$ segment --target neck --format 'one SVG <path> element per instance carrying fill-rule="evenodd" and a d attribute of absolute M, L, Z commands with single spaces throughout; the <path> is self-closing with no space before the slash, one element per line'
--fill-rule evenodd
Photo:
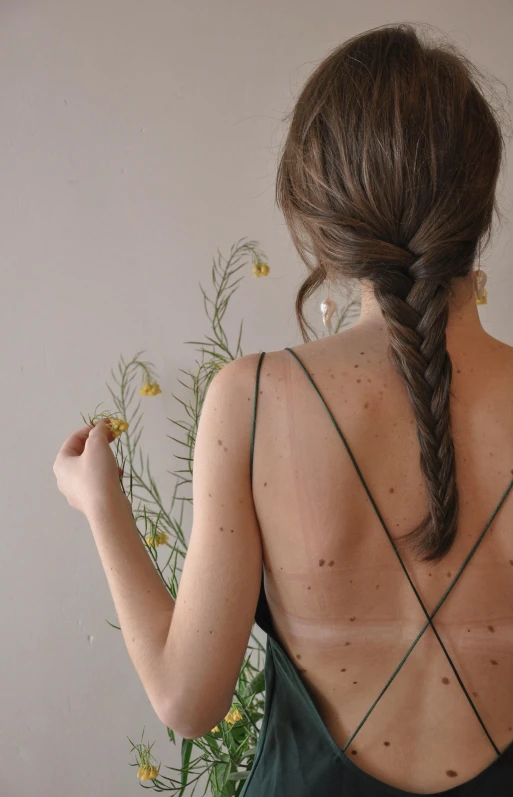
<path fill-rule="evenodd" d="M 449 304 L 449 316 L 446 331 L 448 348 L 463 342 L 467 344 L 472 340 L 487 335 L 481 323 L 475 299 L 472 276 L 453 280 L 451 298 Z M 361 290 L 361 310 L 358 324 L 386 339 L 387 333 L 380 307 L 375 297 L 371 283 L 362 280 L 360 284 Z"/>

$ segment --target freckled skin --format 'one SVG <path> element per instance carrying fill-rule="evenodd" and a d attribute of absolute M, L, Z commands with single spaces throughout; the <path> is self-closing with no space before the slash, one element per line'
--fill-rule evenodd
<path fill-rule="evenodd" d="M 357 754 L 357 750 L 354 749 L 351 751 L 353 755 L 356 755 Z"/>
<path fill-rule="evenodd" d="M 494 626 L 490 626 L 492 625 L 488 626 L 488 630 L 491 632 L 494 632 L 495 630 Z"/>
<path fill-rule="evenodd" d="M 490 661 L 492 665 L 498 665 L 498 662 L 496 660 L 492 659 Z"/>
<path fill-rule="evenodd" d="M 361 666 L 367 660 L 365 638 L 366 633 L 372 643 L 379 651 L 379 646 L 374 639 L 380 636 L 373 634 L 373 624 L 378 625 L 382 618 L 376 611 L 375 605 L 382 602 L 387 611 L 392 607 L 398 611 L 404 607 L 393 604 L 395 592 L 391 587 L 396 586 L 393 581 L 394 571 L 392 567 L 389 572 L 384 569 L 392 562 L 394 569 L 397 563 L 390 552 L 390 560 L 385 562 L 385 555 L 381 564 L 379 555 L 373 563 L 374 571 L 369 567 L 362 552 L 362 569 L 356 582 L 358 590 L 350 590 L 349 586 L 354 586 L 354 581 L 347 578 L 350 574 L 350 565 L 354 563 L 354 569 L 357 574 L 359 565 L 356 555 L 358 548 L 355 544 L 355 550 L 350 548 L 350 541 L 359 534 L 354 532 L 365 531 L 364 525 L 370 516 L 365 505 L 362 510 L 362 517 L 360 517 L 357 502 L 360 498 L 360 491 L 354 490 L 355 495 L 354 504 L 340 500 L 340 508 L 337 502 L 339 498 L 338 488 L 334 480 L 334 486 L 329 492 L 323 493 L 317 498 L 314 490 L 303 491 L 300 487 L 308 485 L 313 472 L 319 464 L 326 468 L 322 472 L 319 466 L 319 473 L 325 477 L 331 464 L 331 457 L 337 471 L 342 471 L 345 475 L 346 457 L 342 447 L 340 455 L 335 448 L 334 437 L 330 436 L 333 431 L 325 418 L 324 408 L 319 407 L 319 424 L 317 429 L 313 426 L 318 417 L 312 409 L 313 400 L 309 391 L 311 386 L 300 381 L 303 377 L 299 367 L 297 379 L 294 371 L 290 376 L 290 381 L 288 385 L 289 394 L 281 393 L 276 396 L 276 402 L 271 408 L 276 415 L 266 416 L 270 419 L 266 428 L 265 423 L 265 414 L 258 419 L 261 420 L 264 416 L 262 436 L 263 441 L 261 450 L 265 452 L 265 448 L 276 436 L 276 430 L 283 428 L 286 432 L 288 428 L 285 421 L 289 420 L 289 416 L 286 411 L 289 406 L 286 399 L 294 396 L 293 409 L 298 411 L 296 416 L 291 409 L 290 416 L 290 429 L 294 432 L 299 429 L 303 435 L 302 430 L 308 428 L 308 424 L 312 423 L 311 431 L 316 433 L 311 435 L 307 438 L 299 436 L 296 442 L 291 434 L 292 443 L 297 442 L 297 450 L 292 445 L 287 449 L 288 442 L 283 448 L 285 452 L 283 459 L 285 461 L 288 453 L 290 453 L 292 466 L 289 470 L 291 474 L 290 479 L 285 483 L 286 488 L 282 491 L 275 477 L 279 470 L 266 472 L 263 462 L 259 472 L 262 476 L 266 473 L 266 477 L 273 479 L 273 494 L 276 490 L 277 496 L 283 495 L 283 501 L 284 511 L 289 509 L 288 505 L 291 497 L 297 495 L 299 499 L 297 510 L 291 523 L 290 534 L 282 547 L 276 545 L 276 558 L 278 562 L 282 556 L 282 561 L 287 561 L 288 578 L 284 577 L 279 590 L 275 592 L 271 591 L 270 597 L 276 594 L 276 611 L 278 616 L 282 618 L 282 628 L 285 636 L 290 631 L 288 640 L 292 651 L 292 659 L 296 658 L 296 671 L 303 672 L 303 669 L 298 670 L 298 659 L 293 652 L 293 647 L 300 644 L 304 650 L 304 654 L 309 658 L 311 650 L 314 654 L 311 660 L 315 663 L 310 666 L 308 682 L 311 682 L 317 694 L 322 693 L 323 688 L 325 688 L 324 700 L 321 705 L 331 704 L 331 711 L 326 714 L 333 724 L 333 733 L 342 736 L 344 723 L 339 720 L 344 718 L 343 698 L 345 690 L 350 692 L 348 679 L 338 682 L 334 673 L 338 665 L 340 674 L 345 676 L 349 669 L 339 665 L 340 659 L 344 657 L 340 653 L 340 648 L 352 644 L 352 640 L 344 641 L 341 632 L 345 621 L 346 632 L 348 636 L 347 619 L 355 626 L 355 632 L 361 632 L 351 653 L 351 659 L 347 656 L 347 661 L 351 660 L 351 666 L 354 672 L 362 670 L 362 677 L 368 678 L 368 674 Z M 355 455 L 365 474 L 369 473 L 369 480 L 374 479 L 383 497 L 385 492 L 393 497 L 394 501 L 389 500 L 389 508 L 395 506 L 397 510 L 389 516 L 392 521 L 390 525 L 391 529 L 397 528 L 396 534 L 410 531 L 416 521 L 421 515 L 424 510 L 425 498 L 424 493 L 419 490 L 419 495 L 417 499 L 417 482 L 411 475 L 413 468 L 418 466 L 418 456 L 414 423 L 409 430 L 409 420 L 402 411 L 406 407 L 406 403 L 395 402 L 395 395 L 399 393 L 397 381 L 391 372 L 391 382 L 387 384 L 380 369 L 375 369 L 373 378 L 363 376 L 351 379 L 350 360 L 347 364 L 347 353 L 341 350 L 341 354 L 337 349 L 336 356 L 345 366 L 348 374 L 343 379 L 343 367 L 339 367 L 337 359 L 337 367 L 332 372 L 323 368 L 324 386 L 328 388 L 326 398 L 330 397 L 328 403 L 339 421 L 339 414 L 342 431 L 346 434 L 346 430 Z M 343 584 L 343 588 L 339 585 L 339 578 L 328 579 L 328 585 L 325 579 L 316 579 L 315 562 L 315 555 L 311 555 L 312 551 L 310 545 L 303 545 L 303 532 L 308 543 L 312 543 L 319 550 L 324 548 L 339 556 L 337 570 L 337 575 L 342 566 L 342 560 L 344 559 L 343 566 L 346 577 L 340 579 Z M 443 774 L 447 777 L 456 778 L 467 776 L 467 773 L 462 770 L 462 775 L 451 769 L 443 770 L 443 765 L 447 766 L 447 759 L 443 753 L 443 742 L 440 741 L 438 752 L 443 754 L 438 758 L 438 767 L 431 774 L 431 780 L 435 780 L 437 775 L 439 788 L 449 788 L 447 781 L 443 781 Z M 439 686 L 448 685 L 452 687 L 446 694 L 432 683 L 432 699 L 435 705 L 437 700 L 439 705 L 444 705 L 446 699 L 452 695 L 454 688 L 459 697 L 459 687 L 457 681 L 451 676 L 447 677 L 438 675 L 439 681 Z M 337 547 L 339 538 L 334 535 L 334 528 L 339 533 L 337 513 L 340 509 L 340 517 L 346 506 L 350 507 L 351 511 L 347 525 L 347 529 L 343 528 L 342 531 L 347 532 L 347 545 L 349 554 L 347 559 L 340 553 L 346 549 L 341 545 Z M 387 576 L 387 589 L 382 593 L 381 598 L 372 600 L 370 589 L 373 579 L 377 574 L 386 574 Z M 371 696 L 380 692 L 375 683 L 368 683 L 364 680 L 364 686 L 360 692 L 362 693 L 361 704 L 355 707 L 355 714 L 362 708 L 360 719 L 370 706 L 373 700 L 364 703 L 367 687 Z M 387 445 L 382 448 L 387 457 L 386 461 L 390 468 L 384 468 L 377 465 L 373 472 L 374 450 L 384 439 Z M 392 753 L 390 759 L 383 761 L 383 770 L 381 774 L 384 781 L 392 779 L 392 774 L 398 781 L 400 773 L 392 768 L 392 763 L 396 764 L 394 752 Z M 303 474 L 300 469 L 301 465 L 300 455 L 305 452 L 305 442 L 311 442 L 312 450 L 316 446 L 320 457 L 315 456 L 311 461 L 307 462 Z M 434 577 L 443 581 L 443 563 L 440 568 L 435 568 L 432 573 L 423 567 L 419 569 L 418 580 L 422 586 L 424 577 Z M 272 547 L 273 542 L 276 538 L 276 525 L 273 515 L 275 511 L 275 506 L 269 508 L 269 530 L 268 535 L 271 551 L 275 551 Z M 321 625 L 325 617 L 334 618 L 340 626 L 335 627 L 335 645 L 329 636 L 333 629 L 328 627 L 330 622 L 326 622 L 327 630 Z M 473 627 L 469 627 L 468 633 L 472 632 L 477 636 L 485 630 L 492 634 L 496 629 L 492 626 L 485 626 L 478 623 Z M 353 368 L 360 366 L 354 363 L 354 356 L 360 355 L 362 361 L 363 373 L 373 372 L 370 366 L 365 365 L 363 350 L 352 350 Z M 408 672 L 406 668 L 400 676 L 394 684 L 399 694 L 402 683 L 407 682 Z M 323 657 L 318 663 L 315 657 L 315 650 L 319 641 L 326 646 L 326 651 L 323 650 Z M 289 559 L 286 552 L 290 550 L 296 540 L 301 541 L 301 548 L 294 549 L 294 558 L 289 567 Z M 305 405 L 301 404 L 299 394 L 296 404 L 294 390 L 299 390 L 303 383 L 305 388 Z M 322 559 L 318 557 L 317 561 L 319 567 L 334 568 L 335 560 Z M 345 613 L 348 606 L 347 597 L 352 598 L 349 607 L 360 613 L 356 616 L 349 618 Z M 280 602 L 283 597 L 287 598 L 287 589 L 291 594 L 290 602 L 286 604 L 282 615 L 280 615 L 281 604 Z M 497 659 L 495 677 L 505 673 L 506 666 L 503 661 L 502 667 Z M 369 521 L 372 526 L 372 534 L 369 532 L 369 543 L 375 542 L 376 536 L 373 521 Z M 485 444 L 482 459 L 486 467 L 486 456 L 491 451 L 485 451 L 491 443 Z M 341 387 L 335 386 L 330 391 L 328 379 L 335 381 L 335 377 Z M 302 588 L 313 592 L 312 596 L 305 598 L 301 592 Z M 484 691 L 482 708 L 486 710 L 488 698 Z M 366 380 L 369 388 L 366 392 L 367 398 L 361 394 Z M 282 577 L 283 573 L 278 571 L 278 565 L 275 569 L 277 582 Z M 308 348 L 304 348 L 304 361 L 308 366 Z M 315 585 L 304 585 L 307 578 L 317 581 Z M 346 481 L 353 489 L 353 476 L 351 470 L 351 475 Z M 399 756 L 399 746 L 401 746 L 401 736 L 395 738 Z M 392 745 L 389 740 L 382 740 L 382 745 L 388 748 Z M 298 462 L 297 481 L 295 479 L 293 467 Z M 452 581 L 452 571 L 446 571 L 446 579 Z M 478 693 L 476 692 L 474 698 L 476 705 L 481 708 L 481 701 L 477 701 Z M 386 616 L 386 622 L 394 618 L 391 610 Z M 420 773 L 412 767 L 412 776 L 420 777 Z M 259 477 L 256 482 L 262 491 L 263 483 Z M 379 685 L 382 674 L 380 671 L 376 676 L 376 680 Z M 362 507 L 367 500 L 362 492 L 361 499 Z M 402 728 L 403 740 L 408 734 L 407 729 Z M 463 428 L 463 422 L 467 417 L 460 411 L 463 416 L 459 419 Z M 439 590 L 435 590 L 435 593 L 431 596 L 435 601 L 438 596 Z M 388 457 L 388 451 L 397 451 L 396 455 Z M 400 487 L 390 486 L 390 481 L 395 481 Z M 383 541 L 383 547 L 384 555 L 388 550 L 385 546 L 387 541 Z M 464 507 L 468 513 L 468 504 L 473 505 L 469 499 Z M 511 559 L 510 564 L 513 568 L 513 549 L 510 553 Z M 381 587 L 379 583 L 375 582 L 375 592 Z M 375 367 L 375 353 L 373 352 L 372 366 Z M 375 378 L 376 383 L 373 387 L 372 393 L 370 387 Z M 461 713 L 465 718 L 465 711 L 469 709 L 468 705 Z M 360 685 L 355 678 L 351 685 Z M 401 648 L 401 639 L 398 640 L 397 649 Z M 330 662 L 331 646 L 334 648 L 332 657 Z M 344 402 L 349 395 L 349 406 Z M 474 537 L 478 530 L 472 527 Z M 368 728 L 372 729 L 372 720 L 370 720 Z M 465 731 L 465 720 L 462 724 L 462 730 Z M 322 392 L 323 385 L 321 380 L 319 386 Z M 463 497 L 466 501 L 468 494 L 463 493 Z M 510 718 L 506 715 L 502 721 L 506 721 Z M 499 454 L 496 449 L 497 457 L 494 462 L 498 461 Z M 494 666 L 491 659 L 489 659 L 490 667 Z M 466 685 L 468 689 L 470 685 L 469 693 L 471 694 L 471 684 Z M 465 469 L 462 468 L 463 479 L 465 476 Z M 335 617 L 334 607 L 336 607 L 338 613 Z M 405 612 L 409 622 L 412 618 Z M 369 765 L 371 761 L 371 754 L 369 749 Z M 392 412 L 396 412 L 396 423 L 393 415 Z M 395 660 L 394 655 L 390 655 L 390 660 Z M 353 703 L 357 696 L 356 692 L 353 696 Z M 388 763 L 390 770 L 386 769 L 385 763 Z M 374 440 L 373 437 L 375 432 L 379 432 Z M 363 661 L 357 661 L 360 654 Z M 348 495 L 351 500 L 350 490 L 348 487 Z M 301 644 L 304 636 L 305 647 Z M 359 617 L 359 624 L 357 628 L 356 621 Z M 420 748 L 419 759 L 423 754 Z M 341 748 L 344 740 L 340 738 Z M 506 569 L 506 575 L 512 573 Z M 297 629 L 293 624 L 297 620 Z M 425 733 L 429 739 L 429 730 Z M 451 671 L 446 665 L 446 672 Z M 374 678 L 374 674 L 372 670 L 370 675 Z M 279 363 L 276 354 L 277 368 Z M 272 458 L 269 454 L 269 461 L 272 462 Z M 503 514 L 507 514 L 507 506 Z M 401 519 L 396 525 L 394 521 Z M 293 600 L 297 600 L 297 604 L 293 604 Z M 392 674 L 391 670 L 385 678 Z M 370 343 L 365 342 L 369 349 Z M 369 628 L 366 627 L 370 618 Z M 474 648 L 467 646 L 469 651 Z M 387 362 L 387 377 L 389 371 Z M 336 413 L 338 407 L 341 413 Z M 298 490 L 296 481 L 300 484 Z M 385 648 L 386 639 L 382 647 Z M 456 415 L 459 410 L 456 406 Z M 379 455 L 383 454 L 380 448 Z M 384 476 L 380 483 L 379 478 Z M 386 605 L 388 600 L 391 606 Z M 500 466 L 504 464 L 501 459 Z M 367 606 L 369 616 L 366 614 Z M 360 413 L 363 408 L 365 413 Z M 362 397 L 365 403 L 362 405 Z M 419 480 L 419 486 L 423 483 Z M 388 480 L 389 486 L 385 486 Z M 406 490 L 406 484 L 410 489 Z M 292 488 L 296 487 L 296 493 Z M 433 714 L 436 718 L 436 710 Z M 397 727 L 401 727 L 400 721 Z M 461 760 L 459 766 L 463 766 Z M 396 644 L 395 636 L 393 643 Z M 322 360 L 324 366 L 326 361 Z M 401 410 L 399 415 L 397 409 Z M 499 673 L 499 666 L 501 666 L 501 670 Z M 284 472 L 288 472 L 285 467 Z M 351 637 L 355 638 L 351 632 Z M 338 702 L 334 701 L 338 697 Z M 396 716 L 396 720 L 401 718 Z M 495 468 L 500 467 L 496 464 Z M 410 492 L 411 496 L 406 495 Z M 324 351 L 321 356 L 324 357 Z M 293 614 L 296 609 L 296 615 Z M 320 619 L 319 623 L 315 622 Z M 237 532 L 239 533 L 239 526 Z"/>

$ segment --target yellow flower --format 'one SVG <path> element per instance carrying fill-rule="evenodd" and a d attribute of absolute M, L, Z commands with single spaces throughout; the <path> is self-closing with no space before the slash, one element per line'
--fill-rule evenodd
<path fill-rule="evenodd" d="M 216 733 L 220 731 L 219 727 L 217 724 L 215 727 L 211 729 L 212 734 L 213 733 Z"/>
<path fill-rule="evenodd" d="M 158 768 L 154 766 L 148 765 L 144 765 L 139 767 L 137 775 L 140 779 L 144 781 L 154 779 L 158 776 L 159 772 Z"/>
<path fill-rule="evenodd" d="M 109 423 L 109 427 L 111 431 L 114 438 L 120 436 L 122 432 L 126 431 L 129 427 L 129 425 L 126 421 L 122 419 L 112 418 L 108 418 Z"/>
<path fill-rule="evenodd" d="M 140 395 L 153 396 L 163 392 L 157 382 L 146 381 L 139 391 Z"/>
<path fill-rule="evenodd" d="M 154 539 L 152 534 L 147 534 L 145 538 L 148 545 L 151 546 L 155 546 L 155 547 L 159 545 L 164 544 L 168 541 L 169 537 L 167 533 L 162 531 L 156 531 Z"/>
<path fill-rule="evenodd" d="M 233 706 L 226 716 L 225 720 L 227 724 L 232 725 L 243 718 L 243 717 L 239 710 L 236 706 Z"/>
<path fill-rule="evenodd" d="M 269 267 L 265 262 L 258 261 L 253 264 L 253 273 L 254 277 L 268 276 L 270 269 Z"/>

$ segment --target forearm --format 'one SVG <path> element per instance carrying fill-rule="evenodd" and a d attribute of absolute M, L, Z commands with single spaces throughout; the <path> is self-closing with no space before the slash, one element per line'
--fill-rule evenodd
<path fill-rule="evenodd" d="M 153 707 L 161 719 L 166 715 L 172 676 L 164 669 L 164 652 L 174 609 L 174 601 L 159 575 L 145 547 L 133 518 L 129 501 L 120 490 L 119 496 L 114 495 L 99 502 L 87 512 L 87 516 L 105 572 L 128 653 Z"/>

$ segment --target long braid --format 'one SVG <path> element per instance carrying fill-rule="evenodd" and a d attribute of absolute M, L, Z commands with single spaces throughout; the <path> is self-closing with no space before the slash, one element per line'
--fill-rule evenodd
<path fill-rule="evenodd" d="M 389 333 L 391 360 L 404 379 L 416 420 L 422 471 L 425 477 L 429 499 L 429 513 L 417 527 L 403 538 L 413 543 L 415 551 L 425 561 L 439 560 L 449 550 L 456 534 L 458 519 L 458 493 L 456 479 L 455 452 L 451 433 L 450 396 L 452 365 L 446 346 L 446 331 L 450 290 L 447 282 L 415 277 L 429 270 L 425 257 L 415 259 L 406 271 L 388 272 L 386 280 L 377 279 L 374 283 L 375 294 L 383 313 Z"/>

